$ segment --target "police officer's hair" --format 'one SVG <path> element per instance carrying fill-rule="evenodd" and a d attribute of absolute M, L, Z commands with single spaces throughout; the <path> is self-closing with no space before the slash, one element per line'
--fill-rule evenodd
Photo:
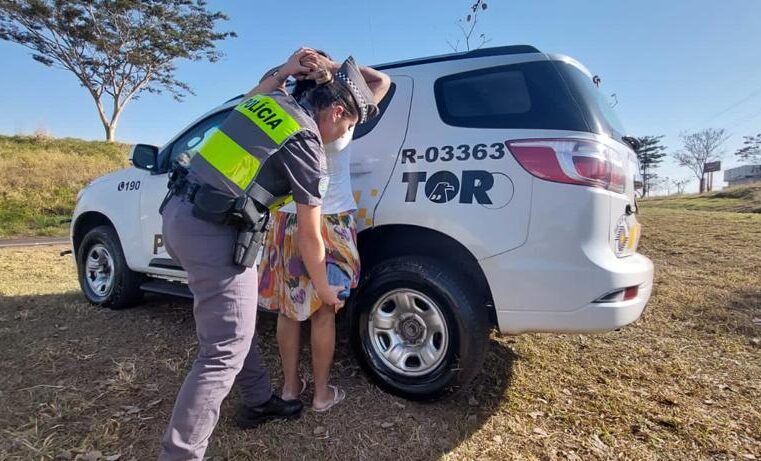
<path fill-rule="evenodd" d="M 318 113 L 325 109 L 329 108 L 334 104 L 340 104 L 345 110 L 349 116 L 358 117 L 360 112 L 352 94 L 346 86 L 340 83 L 337 79 L 333 80 L 325 84 L 315 87 L 307 92 L 304 96 L 314 109 Z"/>

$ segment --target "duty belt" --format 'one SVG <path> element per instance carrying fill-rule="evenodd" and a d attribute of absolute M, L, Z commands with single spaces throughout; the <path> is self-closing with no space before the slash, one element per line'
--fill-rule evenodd
<path fill-rule="evenodd" d="M 165 206 L 172 196 L 178 196 L 193 204 L 191 213 L 196 218 L 214 223 L 230 225 L 236 228 L 237 232 L 233 256 L 233 264 L 250 268 L 254 266 L 259 249 L 269 228 L 270 211 L 266 206 L 250 195 L 243 195 L 239 197 L 233 197 L 207 184 L 199 184 L 187 179 L 185 170 L 173 171 L 170 176 L 169 191 L 159 210 L 162 214 Z M 273 197 L 264 188 L 252 188 L 257 196 L 268 201 Z"/>
<path fill-rule="evenodd" d="M 194 203 L 195 196 L 197 192 L 200 188 L 200 184 L 198 184 L 186 179 L 182 179 L 173 187 L 172 194 L 179 197 L 184 198 L 191 203 Z"/>

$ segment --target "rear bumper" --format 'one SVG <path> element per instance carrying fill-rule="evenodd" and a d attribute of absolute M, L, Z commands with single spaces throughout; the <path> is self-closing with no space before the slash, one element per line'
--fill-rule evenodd
<path fill-rule="evenodd" d="M 544 311 L 497 311 L 498 328 L 502 334 L 516 334 L 532 332 L 573 333 L 592 333 L 609 331 L 623 327 L 636 321 L 644 311 L 652 290 L 652 283 L 640 286 L 638 297 L 632 300 L 618 303 L 590 303 L 576 310 L 568 312 Z"/>
<path fill-rule="evenodd" d="M 561 264 L 520 258 L 510 252 L 480 262 L 489 282 L 494 300 L 499 331 L 504 334 L 518 334 L 532 332 L 575 333 L 587 333 L 608 331 L 620 328 L 637 320 L 643 312 L 652 292 L 653 284 L 653 264 L 647 257 L 638 254 L 625 258 L 606 258 L 605 264 L 594 264 L 588 259 L 587 264 L 570 266 Z M 639 286 L 638 295 L 633 299 L 619 302 L 597 303 L 593 301 L 612 291 L 632 286 Z"/>
<path fill-rule="evenodd" d="M 575 333 L 600 332 L 620 328 L 637 320 L 643 311 L 652 291 L 653 275 L 653 263 L 641 253 L 619 258 L 615 253 L 615 223 L 625 212 L 626 197 L 602 189 L 547 182 L 534 180 L 530 228 L 527 240 L 521 247 L 479 261 L 490 287 L 500 331 L 507 334 L 534 332 Z M 627 301 L 599 303 L 594 302 L 614 292 L 636 286 L 638 290 L 637 297 Z"/>

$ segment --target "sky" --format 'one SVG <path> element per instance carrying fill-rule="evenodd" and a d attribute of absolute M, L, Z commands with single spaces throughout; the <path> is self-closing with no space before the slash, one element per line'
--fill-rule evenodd
<path fill-rule="evenodd" d="M 608 95 L 616 93 L 616 110 L 631 136 L 662 135 L 670 155 L 681 148 L 679 134 L 710 127 L 726 129 L 731 136 L 725 146 L 724 169 L 740 164 L 732 155 L 742 144 L 742 136 L 761 133 L 761 0 L 641 0 L 636 2 L 577 0 L 489 0 L 476 29 L 489 37 L 488 46 L 530 44 L 545 52 L 571 55 L 603 79 L 599 89 Z M 353 55 L 358 62 L 369 65 L 452 52 L 446 40 L 455 43 L 461 35 L 455 21 L 466 14 L 472 1 L 455 0 L 317 1 L 258 2 L 247 0 L 209 0 L 209 8 L 227 13 L 229 21 L 218 23 L 217 30 L 235 31 L 239 36 L 217 44 L 226 56 L 218 63 L 179 62 L 177 76 L 191 85 L 195 94 L 178 103 L 168 95 L 146 94 L 126 107 L 116 132 L 119 142 L 162 144 L 202 113 L 255 85 L 264 71 L 283 62 L 298 47 L 309 46 L 327 50 L 335 59 Z M 92 98 L 68 71 L 45 67 L 31 59 L 30 51 L 14 43 L 0 41 L 0 89 L 0 135 L 30 134 L 39 129 L 57 137 L 105 139 Z M 667 158 L 657 173 L 676 180 L 690 177 L 693 173 Z M 694 177 L 687 191 L 698 189 Z M 715 187 L 722 182 L 720 175 L 714 178 Z"/>

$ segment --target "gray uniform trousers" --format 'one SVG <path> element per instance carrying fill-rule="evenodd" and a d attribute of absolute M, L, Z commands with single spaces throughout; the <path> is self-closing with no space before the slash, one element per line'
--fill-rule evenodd
<path fill-rule="evenodd" d="M 211 434 L 218 420 L 221 403 L 230 391 L 234 382 L 238 384 L 243 404 L 256 407 L 269 400 L 272 394 L 270 378 L 260 359 L 254 336 L 257 310 L 258 286 L 257 270 L 234 265 L 232 261 L 236 231 L 230 226 L 211 223 L 192 217 L 192 204 L 179 197 L 173 197 L 163 212 L 163 237 L 168 254 L 187 270 L 189 287 L 194 296 L 194 316 L 199 346 L 198 355 L 178 394 L 171 420 L 163 438 L 160 460 L 202 460 Z"/>

